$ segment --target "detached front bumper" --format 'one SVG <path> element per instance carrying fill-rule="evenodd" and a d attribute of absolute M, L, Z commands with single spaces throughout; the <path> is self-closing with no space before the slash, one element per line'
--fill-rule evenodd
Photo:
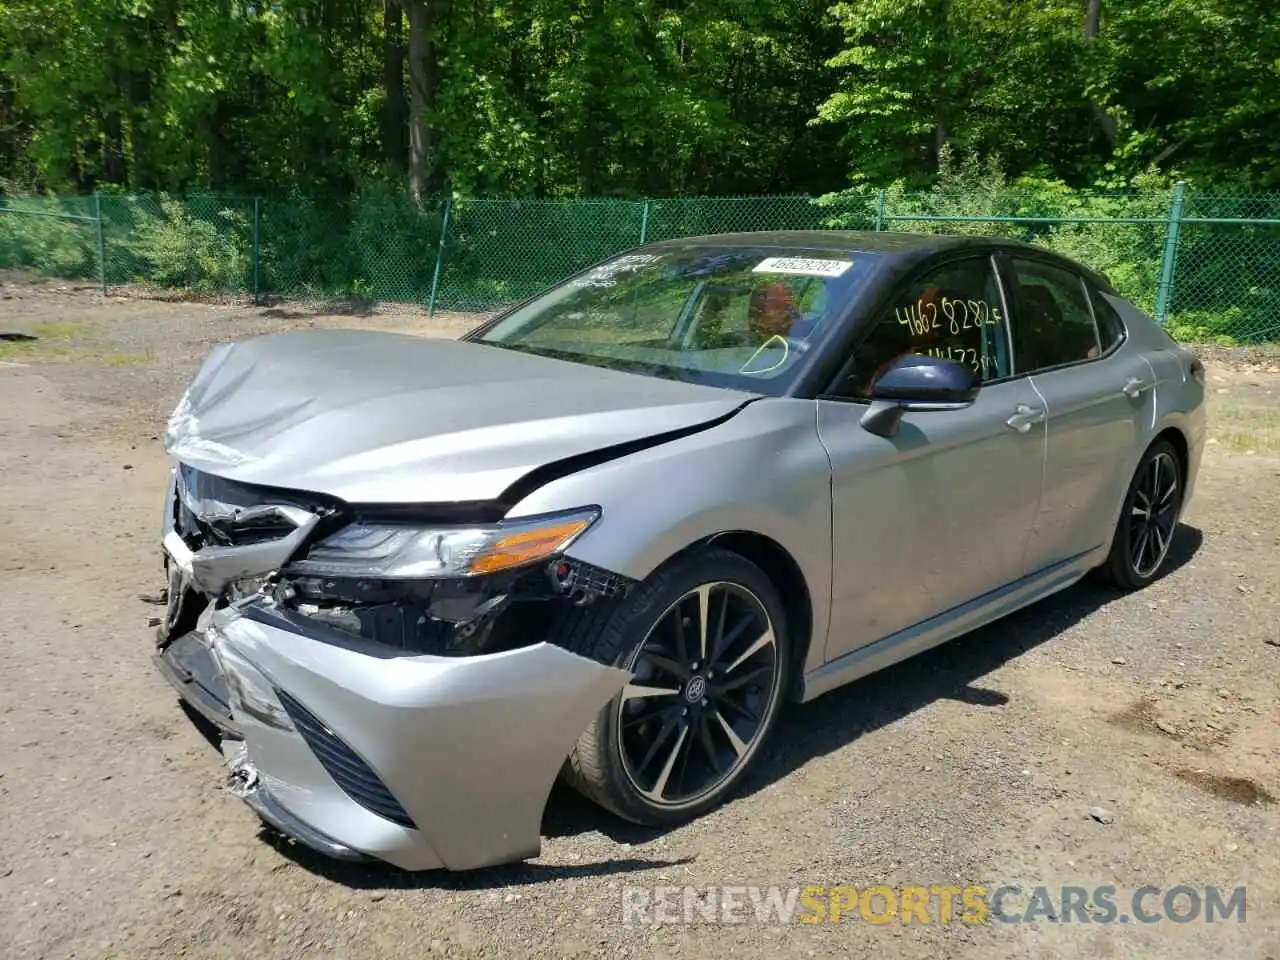
<path fill-rule="evenodd" d="M 158 670 L 190 708 L 218 728 L 224 736 L 239 736 L 230 707 L 230 697 L 225 678 L 213 656 L 203 632 L 193 630 L 167 642 L 154 657 Z"/>
<path fill-rule="evenodd" d="M 630 675 L 544 642 L 505 652 L 469 657 L 410 655 L 364 642 L 257 599 L 216 613 L 205 624 L 204 635 L 212 668 L 226 685 L 230 721 L 222 747 L 232 770 L 232 787 L 272 826 L 331 857 L 374 857 L 408 870 L 477 868 L 536 856 L 540 849 L 540 825 L 544 804 L 565 757 L 594 714 L 625 685 Z"/>

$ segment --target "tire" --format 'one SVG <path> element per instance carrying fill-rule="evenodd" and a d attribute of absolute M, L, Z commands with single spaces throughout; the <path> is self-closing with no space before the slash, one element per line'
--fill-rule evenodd
<path fill-rule="evenodd" d="M 633 682 L 605 706 L 580 737 L 564 766 L 564 779 L 585 796 L 623 818 L 647 826 L 672 826 L 692 820 L 726 800 L 754 763 L 773 728 L 786 691 L 791 658 L 783 605 L 773 584 L 761 569 L 736 553 L 720 549 L 696 548 L 659 569 L 618 603 L 585 608 L 561 637 L 561 643 L 580 654 L 634 673 Z M 706 618 L 707 658 L 701 651 L 703 604 L 709 609 Z M 658 696 L 640 696 L 639 690 L 663 690 Z M 686 633 L 677 636 L 677 622 Z"/>
<path fill-rule="evenodd" d="M 1169 441 L 1157 440 L 1145 452 L 1129 485 L 1114 535 L 1108 561 L 1098 570 L 1106 579 L 1122 589 L 1133 590 L 1145 587 L 1156 579 L 1165 563 L 1175 534 L 1183 502 L 1183 468 L 1177 451 Z M 1155 512 L 1149 509 L 1151 499 L 1157 500 Z"/>

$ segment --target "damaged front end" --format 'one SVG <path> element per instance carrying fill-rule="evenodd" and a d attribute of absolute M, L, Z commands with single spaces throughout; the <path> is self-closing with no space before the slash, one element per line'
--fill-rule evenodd
<path fill-rule="evenodd" d="M 559 648 L 555 639 L 585 604 L 608 602 L 630 590 L 631 581 L 564 556 L 566 548 L 599 517 L 595 507 L 512 523 L 476 515 L 433 520 L 405 510 L 368 511 L 316 495 L 240 484 L 180 465 L 174 470 L 164 530 L 169 610 L 160 631 L 157 664 L 187 703 L 221 729 L 231 788 L 273 826 L 329 856 L 375 856 L 408 869 L 466 869 L 536 855 L 542 806 L 565 757 L 595 712 L 627 683 L 628 674 Z"/>

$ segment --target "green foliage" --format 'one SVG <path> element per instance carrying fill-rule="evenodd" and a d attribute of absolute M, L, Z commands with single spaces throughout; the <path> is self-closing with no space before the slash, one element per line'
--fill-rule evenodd
<path fill-rule="evenodd" d="M 1008 178 L 997 159 L 971 154 L 957 161 L 948 147 L 941 150 L 939 175 L 930 190 L 913 191 L 900 179 L 883 190 L 884 227 L 912 232 L 1001 236 L 1039 244 L 1094 268 L 1108 277 L 1120 293 L 1151 314 L 1155 311 L 1173 184 L 1167 175 L 1151 170 L 1124 180 L 1112 177 L 1106 189 L 1076 190 L 1059 180 L 1032 176 Z M 1267 222 L 1280 219 L 1280 195 L 1224 195 L 1190 189 L 1183 217 L 1256 218 L 1260 223 L 1184 224 L 1180 230 L 1168 324 L 1176 338 L 1224 343 L 1253 342 L 1280 339 L 1280 225 Z M 820 197 L 816 204 L 828 212 L 825 227 L 864 229 L 869 212 L 874 223 L 878 195 L 862 186 Z"/>
<path fill-rule="evenodd" d="M 85 198 L 29 197 L 0 197 L 0 267 L 24 269 L 44 275 L 67 279 L 91 279 L 97 275 L 98 265 L 95 224 L 86 220 L 61 218 L 87 216 Z"/>
<path fill-rule="evenodd" d="M 1280 19 L 1273 4 L 1236 0 L 1168 0 L 1120 3 L 1104 0 L 1105 22 L 1092 68 L 1093 85 L 1120 122 L 1113 166 L 1120 171 L 1144 168 L 1154 162 L 1163 169 L 1173 167 L 1204 180 L 1221 182 L 1228 177 L 1241 178 L 1257 189 L 1280 189 L 1280 149 L 1273 134 L 1280 122 L 1280 102 L 1274 94 L 1280 78 Z"/>
<path fill-rule="evenodd" d="M 1245 310 L 1239 307 L 1230 307 L 1221 311 L 1187 311 L 1177 315 L 1170 322 L 1167 329 L 1171 336 L 1180 341 L 1230 346 L 1255 339 L 1249 335 L 1252 325 Z"/>
<path fill-rule="evenodd" d="M 994 158 L 1008 175 L 1091 188 L 1127 181 L 1151 168 L 1207 182 L 1234 180 L 1252 189 L 1280 188 L 1280 99 L 1280 21 L 1271 4 L 1234 0 L 1101 0 L 1097 35 L 1085 36 L 1086 0 L 518 0 L 445 3 L 440 0 L 93 0 L 5 0 L 0 5 L 0 175 L 62 192 L 118 185 L 131 192 L 212 190 L 343 195 L 393 169 L 402 179 L 409 162 L 407 115 L 389 115 L 397 101 L 420 99 L 431 184 L 465 196 L 620 197 L 824 192 L 846 183 L 928 189 L 943 172 L 945 148 Z M 412 30 L 401 10 L 428 11 Z M 419 65 L 422 84 L 410 84 L 410 63 Z"/>
<path fill-rule="evenodd" d="M 1107 191 L 1075 191 L 1061 181 L 1029 176 L 1009 179 L 997 158 L 970 154 L 956 161 L 950 147 L 944 147 L 939 158 L 939 176 L 929 191 L 910 191 L 900 179 L 885 190 L 886 225 L 891 229 L 922 233 L 937 233 L 1004 237 L 1039 244 L 1085 263 L 1107 275 L 1120 291 L 1150 312 L 1154 306 L 1171 185 L 1165 177 L 1153 173 L 1141 175 L 1124 188 Z M 856 189 L 825 196 L 821 202 L 834 210 L 854 200 L 865 209 L 868 192 Z M 831 227 L 848 227 L 849 216 L 841 211 L 827 221 Z"/>
<path fill-rule="evenodd" d="M 830 85 L 823 63 L 834 50 L 836 35 L 824 22 L 825 0 L 686 0 L 674 8 L 663 0 L 520 0 L 515 4 L 412 2 L 430 7 L 431 82 L 424 122 L 431 134 L 430 166 L 460 194 L 553 196 L 835 186 L 841 174 L 834 132 L 806 126 Z M 5 90 L 14 90 L 12 143 L 0 136 L 0 175 L 29 163 L 42 183 L 84 189 L 115 182 L 136 190 L 244 189 L 344 193 L 377 176 L 386 163 L 403 171 L 407 158 L 383 133 L 382 114 L 394 95 L 412 91 L 406 61 L 386 72 L 387 40 L 404 50 L 407 31 L 398 8 L 386 19 L 383 0 L 238 0 L 214 5 L 187 0 L 104 0 L 86 5 L 64 0 L 9 0 L 0 6 L 0 120 L 8 120 Z"/>
<path fill-rule="evenodd" d="M 1076 179 L 1091 147 L 1089 104 L 1078 67 L 1084 44 L 1079 23 L 1083 4 L 1036 0 L 859 0 L 834 4 L 830 15 L 844 35 L 844 48 L 828 62 L 839 78 L 839 87 L 819 108 L 817 120 L 840 128 L 853 176 L 879 185 L 903 178 L 909 187 L 923 186 L 939 169 L 943 145 L 998 157 L 1003 165 L 1018 172 L 1049 164 L 1057 175 Z"/>
<path fill-rule="evenodd" d="M 140 218 L 126 248 L 134 262 L 132 278 L 164 287 L 209 292 L 245 290 L 250 267 L 248 226 L 243 212 L 213 201 L 183 203 L 164 198 L 149 216 Z"/>
<path fill-rule="evenodd" d="M 291 291 L 296 295 L 343 294 L 355 292 L 350 285 L 356 269 L 347 240 L 349 210 L 347 198 L 316 198 L 294 192 L 287 196 L 262 200 L 260 214 L 260 275 L 264 290 Z"/>
<path fill-rule="evenodd" d="M 379 184 L 367 187 L 354 198 L 347 247 L 353 259 L 358 281 L 353 284 L 352 293 L 379 299 L 426 300 L 430 291 L 442 225 L 442 206 L 434 201 L 420 208 L 402 187 Z"/>
<path fill-rule="evenodd" d="M 1101 0 L 1101 27 L 1095 39 L 1084 36 L 1084 0 L 861 0 L 834 4 L 830 14 L 844 36 L 843 49 L 829 60 L 840 84 L 819 108 L 817 120 L 841 129 L 853 178 L 881 185 L 904 177 L 911 186 L 927 185 L 939 170 L 939 148 L 944 144 L 998 158 L 1005 169 L 1085 186 L 1113 177 L 1128 179 L 1152 166 L 1214 180 L 1241 173 L 1257 187 L 1280 186 L 1280 148 L 1270 135 L 1280 117 L 1280 105 L 1270 92 L 1280 77 L 1280 21 L 1266 5 L 1230 0 Z"/>

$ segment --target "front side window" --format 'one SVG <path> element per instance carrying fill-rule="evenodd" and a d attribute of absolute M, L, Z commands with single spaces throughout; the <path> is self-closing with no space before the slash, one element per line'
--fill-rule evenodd
<path fill-rule="evenodd" d="M 1037 261 L 1013 259 L 1013 266 L 1018 286 L 1018 307 L 1013 323 L 1016 362 L 1020 374 L 1095 358 L 1100 354 L 1097 332 L 1081 278 L 1065 270 Z"/>
<path fill-rule="evenodd" d="M 904 288 L 853 353 L 851 371 L 838 391 L 840 395 L 868 399 L 877 379 L 899 359 L 912 354 L 936 357 L 968 366 L 983 382 L 1011 375 L 1003 302 L 998 281 L 989 258 L 975 258 L 941 266 Z"/>
<path fill-rule="evenodd" d="M 506 316 L 478 337 L 480 342 L 557 358 L 668 378 L 772 394 L 783 394 L 797 376 L 803 358 L 829 334 L 853 299 L 860 295 L 879 259 L 876 254 L 823 250 L 735 247 L 713 249 L 691 246 L 621 256 L 568 281 Z"/>

